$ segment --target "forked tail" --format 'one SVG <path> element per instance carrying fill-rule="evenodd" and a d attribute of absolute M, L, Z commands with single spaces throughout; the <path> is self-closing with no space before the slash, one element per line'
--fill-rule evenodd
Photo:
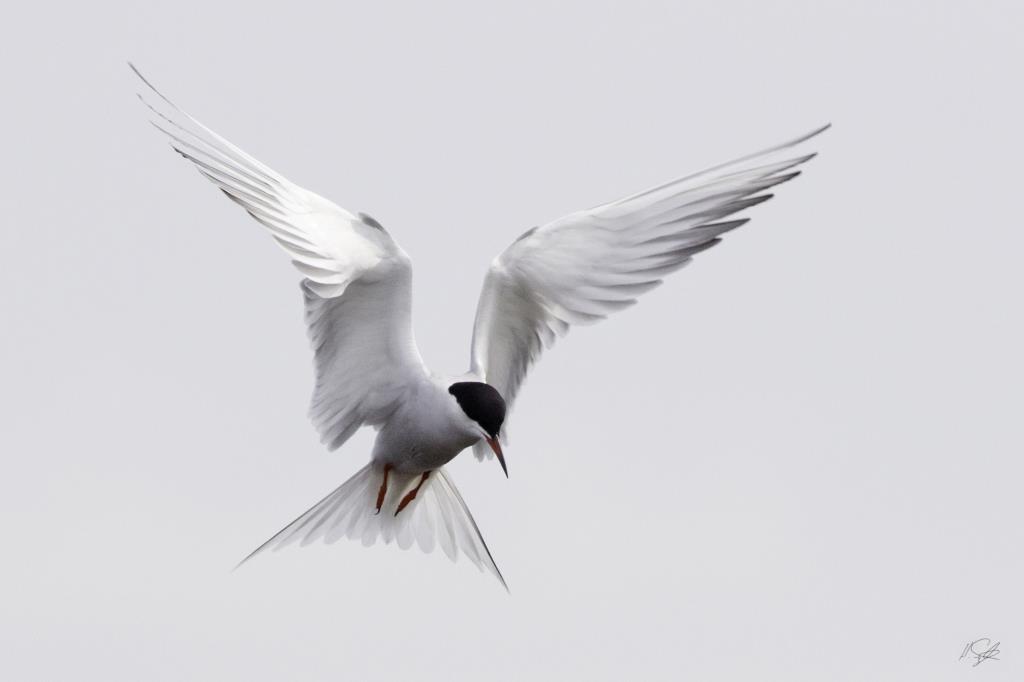
<path fill-rule="evenodd" d="M 343 537 L 362 541 L 364 546 L 373 545 L 379 539 L 388 545 L 393 541 L 404 550 L 416 544 L 425 552 L 432 552 L 436 544 L 453 561 L 457 560 L 460 551 L 482 570 L 487 569 L 508 589 L 506 584 L 465 502 L 443 468 L 431 472 L 412 502 L 396 515 L 399 502 L 420 480 L 420 475 L 390 472 L 387 493 L 379 514 L 376 514 L 378 493 L 383 479 L 383 472 L 370 463 L 242 560 L 239 566 L 264 550 L 275 550 L 298 541 L 301 547 L 322 539 L 328 545 Z"/>

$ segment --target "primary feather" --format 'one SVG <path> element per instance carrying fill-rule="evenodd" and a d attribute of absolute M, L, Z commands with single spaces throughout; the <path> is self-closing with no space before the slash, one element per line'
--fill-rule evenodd
<path fill-rule="evenodd" d="M 316 380 L 309 414 L 324 443 L 332 450 L 341 446 L 362 424 L 380 425 L 406 395 L 412 383 L 427 373 L 414 340 L 411 324 L 411 261 L 397 243 L 376 221 L 362 214 L 356 216 L 326 199 L 287 180 L 192 117 L 160 93 L 136 70 L 148 90 L 139 96 L 154 115 L 153 124 L 168 136 L 174 149 L 268 230 L 305 278 L 302 283 L 308 332 L 315 355 Z"/>
<path fill-rule="evenodd" d="M 693 256 L 719 243 L 723 234 L 746 223 L 749 218 L 727 219 L 772 197 L 767 191 L 800 175 L 796 168 L 814 157 L 813 153 L 779 158 L 792 148 L 827 129 L 827 125 L 795 140 L 649 189 L 617 201 L 569 215 L 524 233 L 494 260 L 486 276 L 476 312 L 471 349 L 471 371 L 496 388 L 511 408 L 527 373 L 538 357 L 573 325 L 594 323 L 636 302 L 637 297 L 662 283 L 662 278 L 688 264 Z M 480 458 L 492 456 L 486 445 L 476 445 L 475 452 Z"/>

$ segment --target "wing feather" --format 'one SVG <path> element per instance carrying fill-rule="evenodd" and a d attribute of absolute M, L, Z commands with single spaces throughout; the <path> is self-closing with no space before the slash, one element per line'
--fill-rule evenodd
<path fill-rule="evenodd" d="M 309 415 L 328 448 L 337 448 L 363 424 L 380 424 L 399 402 L 412 381 L 427 375 L 411 331 L 411 264 L 406 254 L 378 222 L 363 214 L 354 215 L 326 199 L 295 184 L 214 132 L 168 100 L 132 66 L 146 88 L 138 96 L 154 115 L 153 125 L 168 137 L 174 150 L 194 165 L 199 172 L 265 227 L 304 277 L 302 285 L 308 334 L 313 347 L 316 381 Z"/>
<path fill-rule="evenodd" d="M 829 128 L 825 126 L 790 142 L 653 187 L 619 200 L 577 212 L 524 233 L 494 260 L 485 278 L 477 309 L 472 342 L 471 372 L 496 388 L 511 407 L 531 366 L 547 348 L 573 325 L 594 323 L 635 303 L 638 296 L 660 285 L 664 277 L 688 264 L 693 256 L 718 244 L 724 234 L 745 224 L 749 219 L 731 217 L 773 197 L 768 191 L 799 176 L 795 169 L 813 158 L 815 154 L 788 155 L 789 150 Z M 475 447 L 478 457 L 492 456 L 486 446 Z"/>

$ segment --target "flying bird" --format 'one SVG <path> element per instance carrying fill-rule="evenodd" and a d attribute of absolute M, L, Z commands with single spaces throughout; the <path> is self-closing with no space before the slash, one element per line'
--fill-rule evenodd
<path fill-rule="evenodd" d="M 443 466 L 468 447 L 482 460 L 494 456 L 508 476 L 503 448 L 508 413 L 527 373 L 538 357 L 572 326 L 594 323 L 627 306 L 750 219 L 736 215 L 774 196 L 768 191 L 800 175 L 799 167 L 815 155 L 793 151 L 829 125 L 791 141 L 526 230 L 493 260 L 484 280 L 473 326 L 469 372 L 452 378 L 428 370 L 415 344 L 411 323 L 412 262 L 388 230 L 366 213 L 353 213 L 292 182 L 232 144 L 172 103 L 130 65 L 144 86 L 139 96 L 152 113 L 151 122 L 169 138 L 172 148 L 265 228 L 304 277 L 301 284 L 307 330 L 314 352 L 315 382 L 309 415 L 329 450 L 340 448 L 362 425 L 378 430 L 369 464 L 251 553 L 243 562 L 266 549 L 349 537 L 370 545 L 379 540 L 406 548 L 415 544 L 428 553 L 437 545 L 453 560 L 461 553 L 506 584 L 468 508 Z"/>

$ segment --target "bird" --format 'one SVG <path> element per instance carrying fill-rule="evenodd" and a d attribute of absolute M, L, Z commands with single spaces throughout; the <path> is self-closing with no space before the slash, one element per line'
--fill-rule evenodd
<path fill-rule="evenodd" d="M 240 565 L 262 552 L 295 543 L 334 542 L 344 537 L 370 545 L 380 542 L 431 552 L 437 546 L 454 562 L 461 554 L 509 588 L 467 506 L 444 466 L 470 447 L 480 461 L 495 457 L 506 475 L 507 418 L 528 372 L 541 355 L 574 326 L 593 324 L 625 308 L 750 219 L 736 215 L 771 199 L 773 189 L 797 177 L 816 153 L 796 150 L 831 126 L 827 124 L 787 142 L 528 229 L 492 261 L 484 279 L 472 330 L 470 368 L 460 376 L 433 373 L 423 362 L 414 339 L 411 318 L 412 268 L 410 258 L 387 229 L 367 213 L 350 211 L 294 183 L 205 126 L 158 91 L 130 62 L 140 84 L 138 96 L 148 109 L 151 123 L 166 136 L 174 150 L 267 230 L 299 271 L 308 337 L 313 348 L 315 383 L 308 415 L 328 450 L 337 450 L 363 425 L 377 429 L 369 463 L 243 559 Z"/>

